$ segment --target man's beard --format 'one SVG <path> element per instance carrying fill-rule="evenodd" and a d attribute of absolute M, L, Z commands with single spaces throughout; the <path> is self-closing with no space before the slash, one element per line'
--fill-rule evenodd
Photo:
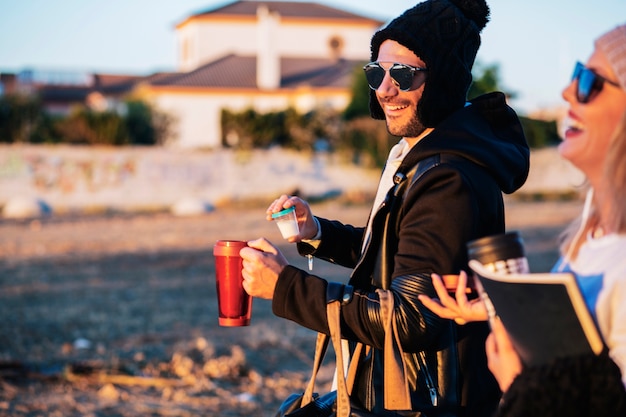
<path fill-rule="evenodd" d="M 425 131 L 426 127 L 422 124 L 417 115 L 413 116 L 407 125 L 396 125 L 392 126 L 387 122 L 386 124 L 388 132 L 393 136 L 410 138 L 417 137 Z"/>

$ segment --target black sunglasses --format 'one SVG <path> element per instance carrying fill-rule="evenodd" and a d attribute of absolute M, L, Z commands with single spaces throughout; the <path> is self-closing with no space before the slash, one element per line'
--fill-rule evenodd
<path fill-rule="evenodd" d="M 572 81 L 576 80 L 577 82 L 576 98 L 579 103 L 587 103 L 601 91 L 605 82 L 616 87 L 620 87 L 618 84 L 599 75 L 579 62 L 577 62 L 572 76 Z"/>
<path fill-rule="evenodd" d="M 398 63 L 392 63 L 390 68 L 386 70 L 381 66 L 379 62 L 371 62 L 364 66 L 363 68 L 369 87 L 373 90 L 377 90 L 381 85 L 387 71 L 388 71 L 395 85 L 402 91 L 407 91 L 411 89 L 415 75 L 419 73 L 426 72 L 427 68 L 415 67 L 410 65 Z"/>

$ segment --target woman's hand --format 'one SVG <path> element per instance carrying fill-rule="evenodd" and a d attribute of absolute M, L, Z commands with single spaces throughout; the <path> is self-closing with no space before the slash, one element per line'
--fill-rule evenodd
<path fill-rule="evenodd" d="M 461 271 L 455 291 L 455 297 L 453 298 L 444 284 L 441 277 L 435 273 L 430 276 L 439 299 L 433 299 L 425 295 L 419 295 L 418 298 L 424 305 L 440 317 L 453 320 L 458 324 L 462 325 L 472 321 L 484 321 L 488 319 L 487 310 L 481 299 L 468 300 L 467 295 L 467 275 L 465 271 Z"/>
<path fill-rule="evenodd" d="M 290 207 L 295 206 L 296 217 L 298 222 L 299 234 L 295 236 L 288 238 L 287 241 L 292 242 L 299 242 L 304 239 L 312 239 L 318 234 L 318 227 L 308 203 L 298 197 L 283 195 L 272 202 L 266 211 L 268 220 L 272 221 L 272 214 L 283 210 Z"/>
<path fill-rule="evenodd" d="M 243 259 L 243 287 L 249 295 L 260 298 L 268 299 L 272 300 L 279 274 L 288 262 L 281 252 L 266 239 L 261 238 L 248 242 L 248 247 L 245 247 L 240 250 L 240 255 Z"/>
<path fill-rule="evenodd" d="M 498 382 L 502 392 L 507 391 L 516 376 L 520 374 L 523 367 L 519 355 L 515 350 L 505 328 L 500 319 L 497 317 L 491 321 L 492 330 L 486 341 L 485 345 L 488 362 L 488 366 Z"/>

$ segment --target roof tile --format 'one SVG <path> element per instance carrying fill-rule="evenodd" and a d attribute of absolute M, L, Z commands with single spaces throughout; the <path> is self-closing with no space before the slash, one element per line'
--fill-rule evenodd
<path fill-rule="evenodd" d="M 250 56 L 240 56 L 231 54 L 186 73 L 180 73 L 151 82 L 151 85 L 157 86 L 211 88 L 257 88 L 256 79 L 256 57 Z M 317 87 L 336 87 L 347 88 L 351 85 L 353 68 L 358 65 L 364 65 L 361 61 L 338 59 L 340 60 L 308 58 L 281 58 L 281 88 L 295 88 L 304 86 Z"/>
<path fill-rule="evenodd" d="M 321 4 L 310 2 L 276 1 L 259 1 L 241 0 L 226 5 L 211 9 L 195 14 L 191 17 L 211 15 L 225 15 L 256 16 L 258 5 L 266 5 L 271 12 L 277 12 L 284 17 L 339 19 L 364 20 L 370 21 L 373 20 L 382 24 L 383 22 L 376 19 L 365 18 L 362 14 L 357 14 L 344 10 L 329 7 Z"/>

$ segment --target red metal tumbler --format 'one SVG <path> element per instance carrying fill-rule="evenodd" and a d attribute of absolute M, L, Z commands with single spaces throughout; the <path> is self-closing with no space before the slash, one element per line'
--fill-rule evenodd
<path fill-rule="evenodd" d="M 214 246 L 213 253 L 215 258 L 216 276 L 216 284 L 219 314 L 219 325 L 224 326 L 246 326 L 250 324 L 251 311 L 252 305 L 252 299 L 242 287 L 243 279 L 242 275 L 243 261 L 238 252 L 243 248 L 247 246 L 247 242 L 243 241 L 229 240 L 218 240 Z"/>

